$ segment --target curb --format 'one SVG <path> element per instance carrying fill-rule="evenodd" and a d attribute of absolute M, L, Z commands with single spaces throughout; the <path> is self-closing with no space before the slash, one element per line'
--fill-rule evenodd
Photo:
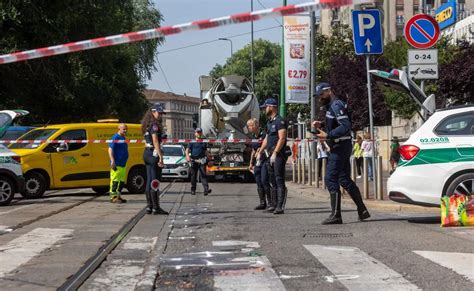
<path fill-rule="evenodd" d="M 425 207 L 413 205 L 396 203 L 389 200 L 384 200 L 380 201 L 371 199 L 364 199 L 364 202 L 369 209 L 375 209 L 380 211 L 393 212 L 409 212 L 426 213 L 439 214 L 440 212 L 439 208 L 429 207 Z M 287 182 L 287 186 L 289 190 L 289 193 L 293 193 L 302 195 L 309 198 L 314 198 L 325 201 L 329 201 L 329 193 L 324 189 L 313 186 L 302 185 L 291 182 Z M 355 205 L 349 196 L 347 194 L 343 196 L 341 202 L 343 206 L 354 207 Z"/>

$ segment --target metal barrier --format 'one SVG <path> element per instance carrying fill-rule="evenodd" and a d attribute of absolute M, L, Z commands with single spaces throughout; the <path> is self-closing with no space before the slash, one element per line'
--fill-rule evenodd
<path fill-rule="evenodd" d="M 313 182 L 313 159 L 311 158 L 309 159 L 309 163 L 308 180 L 308 185 L 311 186 L 312 186 Z"/>
<path fill-rule="evenodd" d="M 304 185 L 305 184 L 306 176 L 306 160 L 304 159 L 302 159 L 302 179 L 301 183 Z"/>
<path fill-rule="evenodd" d="M 326 173 L 327 159 L 322 159 L 322 166 L 321 170 L 322 174 L 321 176 L 322 180 L 322 188 L 326 189 L 326 185 L 325 181 Z"/>
<path fill-rule="evenodd" d="M 317 159 L 314 161 L 315 167 L 315 172 L 314 170 L 315 174 L 315 180 L 316 188 L 320 188 L 319 175 L 320 174 L 319 171 L 319 165 L 320 161 L 321 160 Z"/>

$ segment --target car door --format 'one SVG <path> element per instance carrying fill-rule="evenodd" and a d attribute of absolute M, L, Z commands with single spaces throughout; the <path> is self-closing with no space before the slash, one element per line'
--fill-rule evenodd
<path fill-rule="evenodd" d="M 63 143 L 61 144 L 52 144 L 45 148 L 45 151 L 50 153 L 51 157 L 54 186 L 58 188 L 77 187 L 86 187 L 90 185 L 90 179 L 94 179 L 94 173 L 92 170 L 92 157 L 90 148 L 90 144 L 84 143 Z M 56 138 L 58 140 L 87 140 L 86 129 L 71 129 L 65 131 Z"/>
<path fill-rule="evenodd" d="M 435 133 L 439 136 L 443 136 L 448 139 L 448 140 L 455 149 L 455 154 L 451 157 L 457 161 L 461 161 L 474 162 L 474 110 L 470 111 L 454 114 L 447 117 L 438 124 L 435 129 Z"/>

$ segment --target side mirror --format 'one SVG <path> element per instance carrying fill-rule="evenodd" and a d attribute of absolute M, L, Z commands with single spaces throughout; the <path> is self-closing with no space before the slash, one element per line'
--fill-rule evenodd
<path fill-rule="evenodd" d="M 56 146 L 56 151 L 58 152 L 62 152 L 70 150 L 69 149 L 69 147 L 67 143 L 61 143 L 57 148 Z"/>

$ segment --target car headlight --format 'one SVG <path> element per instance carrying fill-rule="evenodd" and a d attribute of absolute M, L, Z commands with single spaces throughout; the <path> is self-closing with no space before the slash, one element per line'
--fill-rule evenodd
<path fill-rule="evenodd" d="M 189 163 L 185 162 L 183 163 L 181 163 L 180 166 L 185 167 L 189 167 Z"/>

